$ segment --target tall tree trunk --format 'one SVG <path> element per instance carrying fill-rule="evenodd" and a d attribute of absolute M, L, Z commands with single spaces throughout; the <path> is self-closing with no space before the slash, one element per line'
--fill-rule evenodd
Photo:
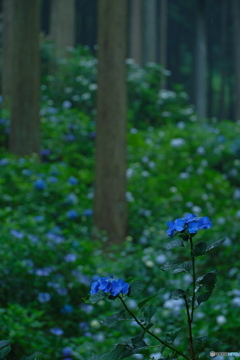
<path fill-rule="evenodd" d="M 167 22 L 168 17 L 167 4 L 167 0 L 160 0 L 160 4 L 159 27 L 159 61 L 160 63 L 163 67 L 165 70 L 167 67 L 167 26 L 168 20 Z M 166 77 L 163 77 L 161 81 L 161 87 L 163 90 L 166 86 Z"/>
<path fill-rule="evenodd" d="M 221 85 L 219 107 L 219 119 L 225 119 L 226 117 L 226 87 L 227 73 L 226 68 L 227 62 L 226 55 L 227 27 L 227 7 L 226 0 L 221 0 L 221 26 L 222 30 L 221 41 Z"/>
<path fill-rule="evenodd" d="M 130 58 L 134 59 L 139 65 L 142 65 L 142 0 L 131 0 L 130 3 L 130 37 L 129 52 Z"/>
<path fill-rule="evenodd" d="M 61 57 L 66 55 L 66 48 L 75 46 L 75 0 L 51 0 L 51 6 L 50 29 L 50 36 L 51 40 L 55 43 L 56 51 L 56 56 Z"/>
<path fill-rule="evenodd" d="M 147 62 L 156 62 L 157 60 L 157 28 L 156 21 L 157 19 L 156 14 L 157 6 L 156 0 L 143 0 L 144 12 L 143 10 L 144 17 L 143 32 L 144 30 L 143 37 L 143 60 L 144 64 Z"/>
<path fill-rule="evenodd" d="M 13 0 L 12 15 L 12 32 L 11 55 L 10 64 L 13 64 L 11 80 L 11 124 L 9 149 L 13 153 L 20 156 L 28 155 L 34 153 L 39 153 L 40 139 L 40 121 L 39 116 L 40 80 L 39 49 L 40 6 L 39 0 Z"/>
<path fill-rule="evenodd" d="M 197 8 L 196 31 L 196 38 L 195 61 L 195 101 L 196 111 L 200 119 L 206 118 L 207 100 L 207 57 L 206 34 L 206 0 L 197 0 Z"/>
<path fill-rule="evenodd" d="M 233 17 L 234 39 L 234 57 L 235 79 L 235 94 L 234 119 L 235 121 L 240 120 L 240 49 L 239 45 L 240 29 L 240 1 L 238 0 L 233 0 L 232 6 L 233 12 Z"/>
<path fill-rule="evenodd" d="M 3 106 L 9 108 L 10 104 L 11 95 L 12 75 L 13 64 L 11 62 L 13 58 L 12 53 L 12 46 L 9 46 L 9 44 L 12 44 L 12 28 L 13 22 L 12 18 L 13 10 L 13 0 L 3 0 L 3 23 L 2 46 L 2 86 Z"/>
<path fill-rule="evenodd" d="M 98 19 L 98 43 L 99 47 L 98 56 L 99 63 L 98 68 L 97 122 L 96 139 L 96 166 L 95 183 L 96 189 L 94 209 L 94 220 L 95 230 L 99 231 L 104 230 L 108 236 L 109 242 L 117 243 L 119 244 L 124 241 L 126 233 L 127 210 L 126 205 L 126 72 L 125 68 L 126 48 L 126 0 L 99 0 Z"/>

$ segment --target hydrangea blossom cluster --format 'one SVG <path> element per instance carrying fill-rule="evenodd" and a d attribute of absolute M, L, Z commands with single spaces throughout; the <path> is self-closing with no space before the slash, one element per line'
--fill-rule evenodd
<path fill-rule="evenodd" d="M 200 218 L 193 214 L 189 213 L 183 218 L 179 218 L 173 221 L 166 222 L 168 227 L 167 234 L 168 236 L 172 237 L 178 232 L 182 232 L 186 230 L 191 234 L 195 234 L 198 230 L 203 229 L 208 229 L 212 226 L 212 222 L 210 220 L 207 216 Z"/>
<path fill-rule="evenodd" d="M 112 276 L 100 278 L 92 284 L 90 294 L 95 294 L 101 291 L 106 293 L 110 293 L 110 295 L 115 296 L 119 295 L 120 293 L 123 294 L 127 294 L 129 290 L 129 284 L 125 282 L 121 279 L 115 280 L 113 276 L 111 275 Z"/>

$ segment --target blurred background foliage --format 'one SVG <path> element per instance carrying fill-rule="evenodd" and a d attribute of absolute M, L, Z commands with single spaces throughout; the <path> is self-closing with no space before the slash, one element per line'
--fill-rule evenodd
<path fill-rule="evenodd" d="M 200 275 L 206 265 L 208 272 L 216 268 L 220 271 L 219 281 L 209 302 L 202 304 L 196 313 L 195 336 L 210 336 L 228 343 L 228 351 L 238 351 L 239 310 L 240 302 L 239 275 L 240 163 L 240 122 L 234 120 L 233 48 L 228 40 L 225 62 L 221 58 L 221 39 L 218 35 L 221 28 L 222 1 L 207 0 L 208 47 L 211 59 L 208 70 L 210 76 L 208 92 L 208 120 L 200 119 L 194 106 L 194 71 L 193 62 L 195 1 L 169 1 L 168 22 L 167 70 L 159 62 L 159 58 L 140 64 L 132 59 L 126 58 L 128 103 L 127 118 L 127 180 L 128 226 L 126 241 L 119 248 L 113 243 L 106 253 L 105 246 L 107 239 L 104 234 L 97 240 L 92 238 L 94 189 L 94 164 L 96 128 L 97 61 L 96 54 L 96 1 L 78 1 L 75 5 L 77 21 L 74 47 L 68 47 L 66 57 L 55 59 L 53 42 L 48 39 L 50 12 L 50 1 L 42 1 L 42 32 L 40 44 L 41 54 L 41 145 L 40 162 L 37 155 L 17 157 L 9 152 L 10 112 L 8 107 L 2 108 L 0 123 L 0 217 L 1 221 L 0 272 L 0 339 L 11 339 L 13 346 L 11 359 L 19 359 L 21 355 L 42 351 L 44 359 L 86 359 L 94 352 L 101 353 L 128 334 L 135 335 L 138 329 L 133 322 L 121 323 L 115 328 L 101 327 L 98 320 L 104 315 L 109 315 L 119 306 L 115 301 L 110 304 L 102 300 L 94 307 L 83 302 L 93 281 L 99 277 L 112 274 L 126 280 L 133 275 L 149 282 L 144 295 L 148 296 L 163 288 L 156 300 L 158 325 L 153 329 L 156 334 L 163 334 L 177 326 L 187 326 L 182 302 L 170 300 L 171 291 L 191 282 L 189 275 L 164 273 L 159 267 L 174 256 L 174 252 L 161 250 L 167 240 L 165 223 L 188 212 L 201 216 L 209 216 L 213 223 L 212 230 L 199 232 L 198 239 L 210 243 L 226 236 L 225 242 L 204 259 L 199 261 L 198 270 Z M 223 66 L 228 71 L 224 116 L 221 112 L 220 87 Z M 229 6 L 227 5 L 226 20 L 228 39 L 233 31 Z M 180 350 L 186 346 L 183 332 L 177 339 Z M 130 298 L 127 303 L 132 310 L 137 309 L 137 302 Z M 153 348 L 152 355 L 159 356 L 157 348 Z M 141 359 L 141 354 L 131 357 Z M 160 86 L 165 78 L 166 86 Z"/>

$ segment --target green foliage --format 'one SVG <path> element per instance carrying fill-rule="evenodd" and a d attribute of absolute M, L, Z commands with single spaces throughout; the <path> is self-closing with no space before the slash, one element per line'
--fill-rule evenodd
<path fill-rule="evenodd" d="M 204 232 L 199 234 L 194 250 L 200 274 L 209 273 L 215 268 L 219 269 L 218 282 L 196 283 L 196 306 L 200 305 L 199 314 L 204 313 L 205 317 L 197 316 L 194 331 L 196 335 L 207 334 L 212 330 L 219 333 L 219 338 L 226 339 L 232 351 L 237 350 L 239 298 L 239 218 L 240 124 L 227 121 L 199 124 L 191 106 L 187 102 L 186 94 L 180 89 L 175 92 L 159 92 L 159 85 L 162 69 L 157 65 L 148 65 L 143 70 L 132 62 L 128 63 L 129 112 L 128 135 L 128 194 L 129 225 L 126 243 L 120 248 L 105 255 L 101 242 L 93 242 L 91 238 L 92 217 L 85 211 L 93 208 L 94 182 L 95 93 L 96 61 L 85 49 L 78 49 L 68 61 L 60 64 L 56 74 L 43 80 L 41 113 L 42 129 L 42 155 L 40 163 L 34 156 L 18 159 L 6 152 L 7 136 L 9 129 L 9 113 L 3 110 L 0 125 L 1 169 L 0 188 L 1 245 L 0 250 L 0 318 L 1 338 L 10 338 L 12 344 L 11 359 L 19 360 L 22 355 L 43 351 L 43 359 L 62 359 L 62 349 L 68 346 L 72 347 L 72 358 L 79 360 L 88 358 L 93 350 L 93 342 L 97 353 L 107 352 L 128 330 L 130 339 L 137 335 L 140 329 L 128 321 L 118 321 L 116 327 L 102 329 L 96 319 L 101 315 L 111 316 L 110 303 L 115 314 L 119 314 L 117 302 L 101 297 L 94 308 L 83 300 L 93 279 L 113 273 L 126 279 L 132 277 L 143 280 L 131 284 L 132 296 L 128 305 L 141 314 L 152 301 L 157 308 L 155 315 L 159 320 L 153 330 L 158 334 L 174 331 L 173 326 L 179 328 L 184 315 L 181 307 L 174 304 L 184 299 L 173 300 L 174 288 L 185 289 L 185 283 L 181 279 L 181 275 L 191 283 L 189 262 L 186 258 L 189 248 L 186 239 L 177 239 L 167 242 L 164 224 L 175 216 L 190 212 L 210 215 L 215 229 L 209 229 L 209 244 Z M 179 258 L 168 262 L 164 250 L 168 256 L 170 251 L 179 253 Z M 40 179 L 44 180 L 46 187 L 42 190 L 36 190 L 34 183 Z M 39 295 L 48 293 L 51 300 L 44 302 L 39 301 Z M 71 210 L 75 210 L 79 217 L 69 218 L 67 214 Z M 180 333 L 175 341 L 185 346 L 184 340 Z M 51 329 L 63 330 L 63 335 L 52 334 Z M 69 182 L 71 176 L 79 182 L 75 185 Z M 203 258 L 201 254 L 205 254 L 206 268 L 203 272 Z M 218 321 L 220 311 L 226 323 Z M 158 289 L 166 289 L 166 298 Z M 214 286 L 217 297 L 211 296 Z"/>

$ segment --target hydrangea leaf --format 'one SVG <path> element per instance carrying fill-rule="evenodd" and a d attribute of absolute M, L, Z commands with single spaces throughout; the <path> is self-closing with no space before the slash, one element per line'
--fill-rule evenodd
<path fill-rule="evenodd" d="M 146 306 L 143 311 L 144 318 L 147 322 L 148 323 L 149 323 L 152 317 L 155 313 L 156 311 L 156 307 L 153 305 L 146 305 Z"/>
<path fill-rule="evenodd" d="M 4 359 L 6 356 L 11 350 L 11 346 L 9 345 L 8 345 L 4 347 L 0 350 L 0 359 Z"/>
<path fill-rule="evenodd" d="M 98 355 L 94 354 L 93 353 L 89 359 L 90 360 L 99 360 L 102 358 Z"/>
<path fill-rule="evenodd" d="M 184 290 L 180 289 L 177 289 L 173 291 L 171 295 L 171 298 L 175 300 L 179 300 L 177 299 L 184 297 L 186 293 Z"/>
<path fill-rule="evenodd" d="M 99 302 L 101 300 L 106 297 L 106 294 L 104 292 L 100 291 L 97 293 L 92 295 L 88 295 L 87 297 L 83 299 L 85 303 L 92 304 Z"/>
<path fill-rule="evenodd" d="M 213 271 L 212 271 L 198 278 L 197 278 L 196 282 L 200 284 L 209 285 L 211 286 L 215 284 L 217 279 L 217 274 L 219 273 L 215 270 Z"/>
<path fill-rule="evenodd" d="M 117 322 L 123 320 L 125 320 L 126 319 L 125 310 L 123 310 L 119 312 L 111 315 L 105 319 L 104 320 L 100 320 L 100 324 L 104 326 L 111 326 Z"/>
<path fill-rule="evenodd" d="M 178 334 L 181 330 L 183 328 L 178 328 L 172 331 L 167 333 L 166 336 L 166 342 L 170 344 L 174 344 L 173 343 Z"/>
<path fill-rule="evenodd" d="M 193 264 L 189 261 L 182 263 L 181 265 L 176 267 L 172 272 L 172 274 L 180 273 L 181 272 L 185 272 L 189 273 L 192 265 Z"/>
<path fill-rule="evenodd" d="M 164 288 L 160 290 L 155 294 L 145 299 L 138 303 L 138 306 L 139 310 L 146 304 L 151 300 L 153 299 L 158 295 L 166 289 Z"/>
<path fill-rule="evenodd" d="M 163 246 L 163 250 L 170 250 L 177 247 L 181 246 L 183 247 L 184 245 L 183 240 L 179 239 L 175 240 L 174 240 L 170 242 Z"/>
<path fill-rule="evenodd" d="M 99 359 L 104 360 L 116 360 L 121 359 L 124 351 L 124 346 L 119 344 L 118 344 L 115 349 L 114 349 L 111 351 L 107 353 L 100 357 L 102 358 Z"/>
<path fill-rule="evenodd" d="M 42 353 L 37 353 L 33 354 L 29 356 L 24 357 L 20 360 L 40 360 L 42 357 Z"/>
<path fill-rule="evenodd" d="M 224 239 L 221 239 L 213 243 L 207 247 L 206 251 L 208 251 L 214 248 L 223 243 L 226 239 L 227 238 L 222 238 Z"/>
<path fill-rule="evenodd" d="M 10 340 L 1 340 L 0 343 L 0 348 L 4 347 L 10 344 Z"/>
<path fill-rule="evenodd" d="M 196 257 L 204 255 L 207 249 L 207 243 L 205 242 L 201 242 L 197 244 L 193 247 L 193 249 L 191 255 L 194 257 Z"/>
<path fill-rule="evenodd" d="M 174 260 L 168 261 L 160 268 L 164 271 L 170 270 L 175 268 L 181 264 L 182 262 L 182 260 L 176 259 Z"/>
<path fill-rule="evenodd" d="M 133 281 L 130 285 L 129 297 L 130 296 L 134 296 L 142 292 L 146 285 L 146 283 L 140 280 L 137 280 L 137 279 Z"/>
<path fill-rule="evenodd" d="M 207 291 L 209 292 L 205 292 L 198 297 L 197 300 L 197 301 L 199 305 L 203 302 L 207 301 L 211 295 L 212 293 L 212 291 Z"/>

